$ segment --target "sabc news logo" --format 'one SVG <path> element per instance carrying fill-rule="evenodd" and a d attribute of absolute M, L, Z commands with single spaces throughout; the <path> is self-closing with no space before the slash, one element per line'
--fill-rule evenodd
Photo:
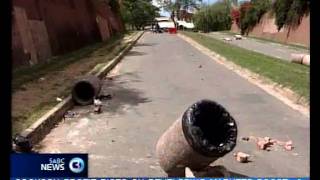
<path fill-rule="evenodd" d="M 65 158 L 49 158 L 49 163 L 45 164 L 41 164 L 41 171 L 63 171 L 66 169 L 65 166 Z M 84 160 L 78 157 L 75 157 L 69 161 L 69 169 L 74 173 L 80 173 L 84 170 L 85 166 Z"/>

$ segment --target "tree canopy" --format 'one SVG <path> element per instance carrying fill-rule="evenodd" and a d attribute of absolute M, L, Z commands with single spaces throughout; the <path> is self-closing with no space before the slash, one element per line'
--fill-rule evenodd
<path fill-rule="evenodd" d="M 282 27 L 286 26 L 290 29 L 295 28 L 300 24 L 303 17 L 304 16 L 309 14 L 310 8 L 310 0 L 275 0 L 275 1 L 272 7 L 272 11 L 275 17 L 276 23 L 279 31 Z"/>
<path fill-rule="evenodd" d="M 200 7 L 200 2 L 201 4 L 202 0 L 173 0 L 175 1 L 169 0 L 157 0 L 157 1 L 164 10 L 170 12 L 171 14 L 171 18 L 174 19 L 175 17 L 179 20 L 181 19 L 180 14 L 180 10 L 189 10 L 187 9 L 192 8 L 199 9 Z"/>
<path fill-rule="evenodd" d="M 123 19 L 125 23 L 135 27 L 135 28 L 140 30 L 140 29 L 144 28 L 144 26 L 149 24 L 153 21 L 155 17 L 159 16 L 159 8 L 155 6 L 152 4 L 152 0 L 123 0 L 123 3 L 121 8 L 121 12 Z"/>
<path fill-rule="evenodd" d="M 238 25 L 240 28 L 242 34 L 248 34 L 259 22 L 261 18 L 266 12 L 271 11 L 271 13 L 275 18 L 275 22 L 279 31 L 282 27 L 286 27 L 289 29 L 288 34 L 292 28 L 298 27 L 301 21 L 304 16 L 309 14 L 310 9 L 309 8 L 310 4 L 310 0 L 272 0 L 274 1 L 268 0 L 251 0 L 250 2 L 246 2 L 241 5 L 239 10 L 240 16 Z M 237 21 L 237 13 L 234 11 L 232 12 L 235 21 Z"/>
<path fill-rule="evenodd" d="M 217 3 L 210 5 L 205 6 L 200 9 L 194 16 L 194 23 L 196 28 L 205 32 L 213 31 L 230 30 L 232 21 L 230 13 L 231 9 L 230 4 L 227 2 L 217 2 Z"/>

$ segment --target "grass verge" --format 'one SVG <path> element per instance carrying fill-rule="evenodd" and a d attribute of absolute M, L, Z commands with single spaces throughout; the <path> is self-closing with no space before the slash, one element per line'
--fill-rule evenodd
<path fill-rule="evenodd" d="M 113 36 L 111 39 L 105 42 L 100 42 L 93 44 L 63 55 L 50 58 L 47 62 L 39 64 L 29 67 L 23 67 L 13 70 L 13 74 L 12 87 L 13 92 L 22 88 L 23 90 L 23 85 L 31 81 L 32 81 L 36 80 L 45 75 L 51 72 L 58 71 L 67 66 L 77 61 L 82 58 L 88 57 L 91 53 L 100 48 L 104 46 L 108 46 L 111 47 L 118 42 L 116 41 L 120 39 L 124 36 L 121 34 Z"/>
<path fill-rule="evenodd" d="M 64 98 L 69 95 L 74 79 L 79 76 L 84 75 L 94 69 L 97 71 L 122 51 L 127 45 L 125 38 L 135 34 L 134 32 L 129 32 L 124 35 L 117 35 L 105 42 L 97 43 L 59 57 L 52 58 L 50 62 L 33 66 L 28 68 L 21 68 L 14 71 L 12 83 L 13 84 L 12 103 L 12 136 L 20 132 L 29 126 L 60 102 L 55 101 L 57 97 Z"/>
<path fill-rule="evenodd" d="M 306 66 L 301 65 L 288 62 L 282 60 L 245 49 L 229 44 L 225 43 L 224 41 L 215 39 L 198 33 L 190 32 L 179 32 L 189 37 L 211 50 L 223 56 L 227 59 L 242 67 L 247 69 L 253 72 L 263 76 L 281 85 L 289 88 L 304 98 L 309 102 L 310 76 L 310 68 Z"/>

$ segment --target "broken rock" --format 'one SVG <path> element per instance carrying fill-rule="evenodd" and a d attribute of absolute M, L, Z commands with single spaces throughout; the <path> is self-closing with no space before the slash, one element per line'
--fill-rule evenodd
<path fill-rule="evenodd" d="M 290 151 L 293 149 L 293 145 L 292 141 L 287 141 L 284 146 L 285 150 Z"/>
<path fill-rule="evenodd" d="M 241 163 L 247 163 L 249 159 L 250 155 L 242 152 L 237 152 L 239 153 L 235 153 L 234 156 L 235 156 L 237 161 Z"/>
<path fill-rule="evenodd" d="M 241 139 L 244 141 L 249 141 L 251 139 L 248 137 L 242 137 Z"/>

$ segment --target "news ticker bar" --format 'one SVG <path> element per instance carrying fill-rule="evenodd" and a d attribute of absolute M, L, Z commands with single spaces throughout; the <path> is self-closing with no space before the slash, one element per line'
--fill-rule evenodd
<path fill-rule="evenodd" d="M 29 179 L 36 179 L 33 177 L 38 177 L 37 179 L 46 178 L 50 177 L 53 178 L 69 177 L 78 178 L 84 178 L 88 177 L 88 154 L 32 154 L 22 153 L 20 154 L 11 154 L 11 178 L 22 179 L 26 178 Z"/>
<path fill-rule="evenodd" d="M 11 180 L 310 180 L 310 178 L 11 178 Z"/>

